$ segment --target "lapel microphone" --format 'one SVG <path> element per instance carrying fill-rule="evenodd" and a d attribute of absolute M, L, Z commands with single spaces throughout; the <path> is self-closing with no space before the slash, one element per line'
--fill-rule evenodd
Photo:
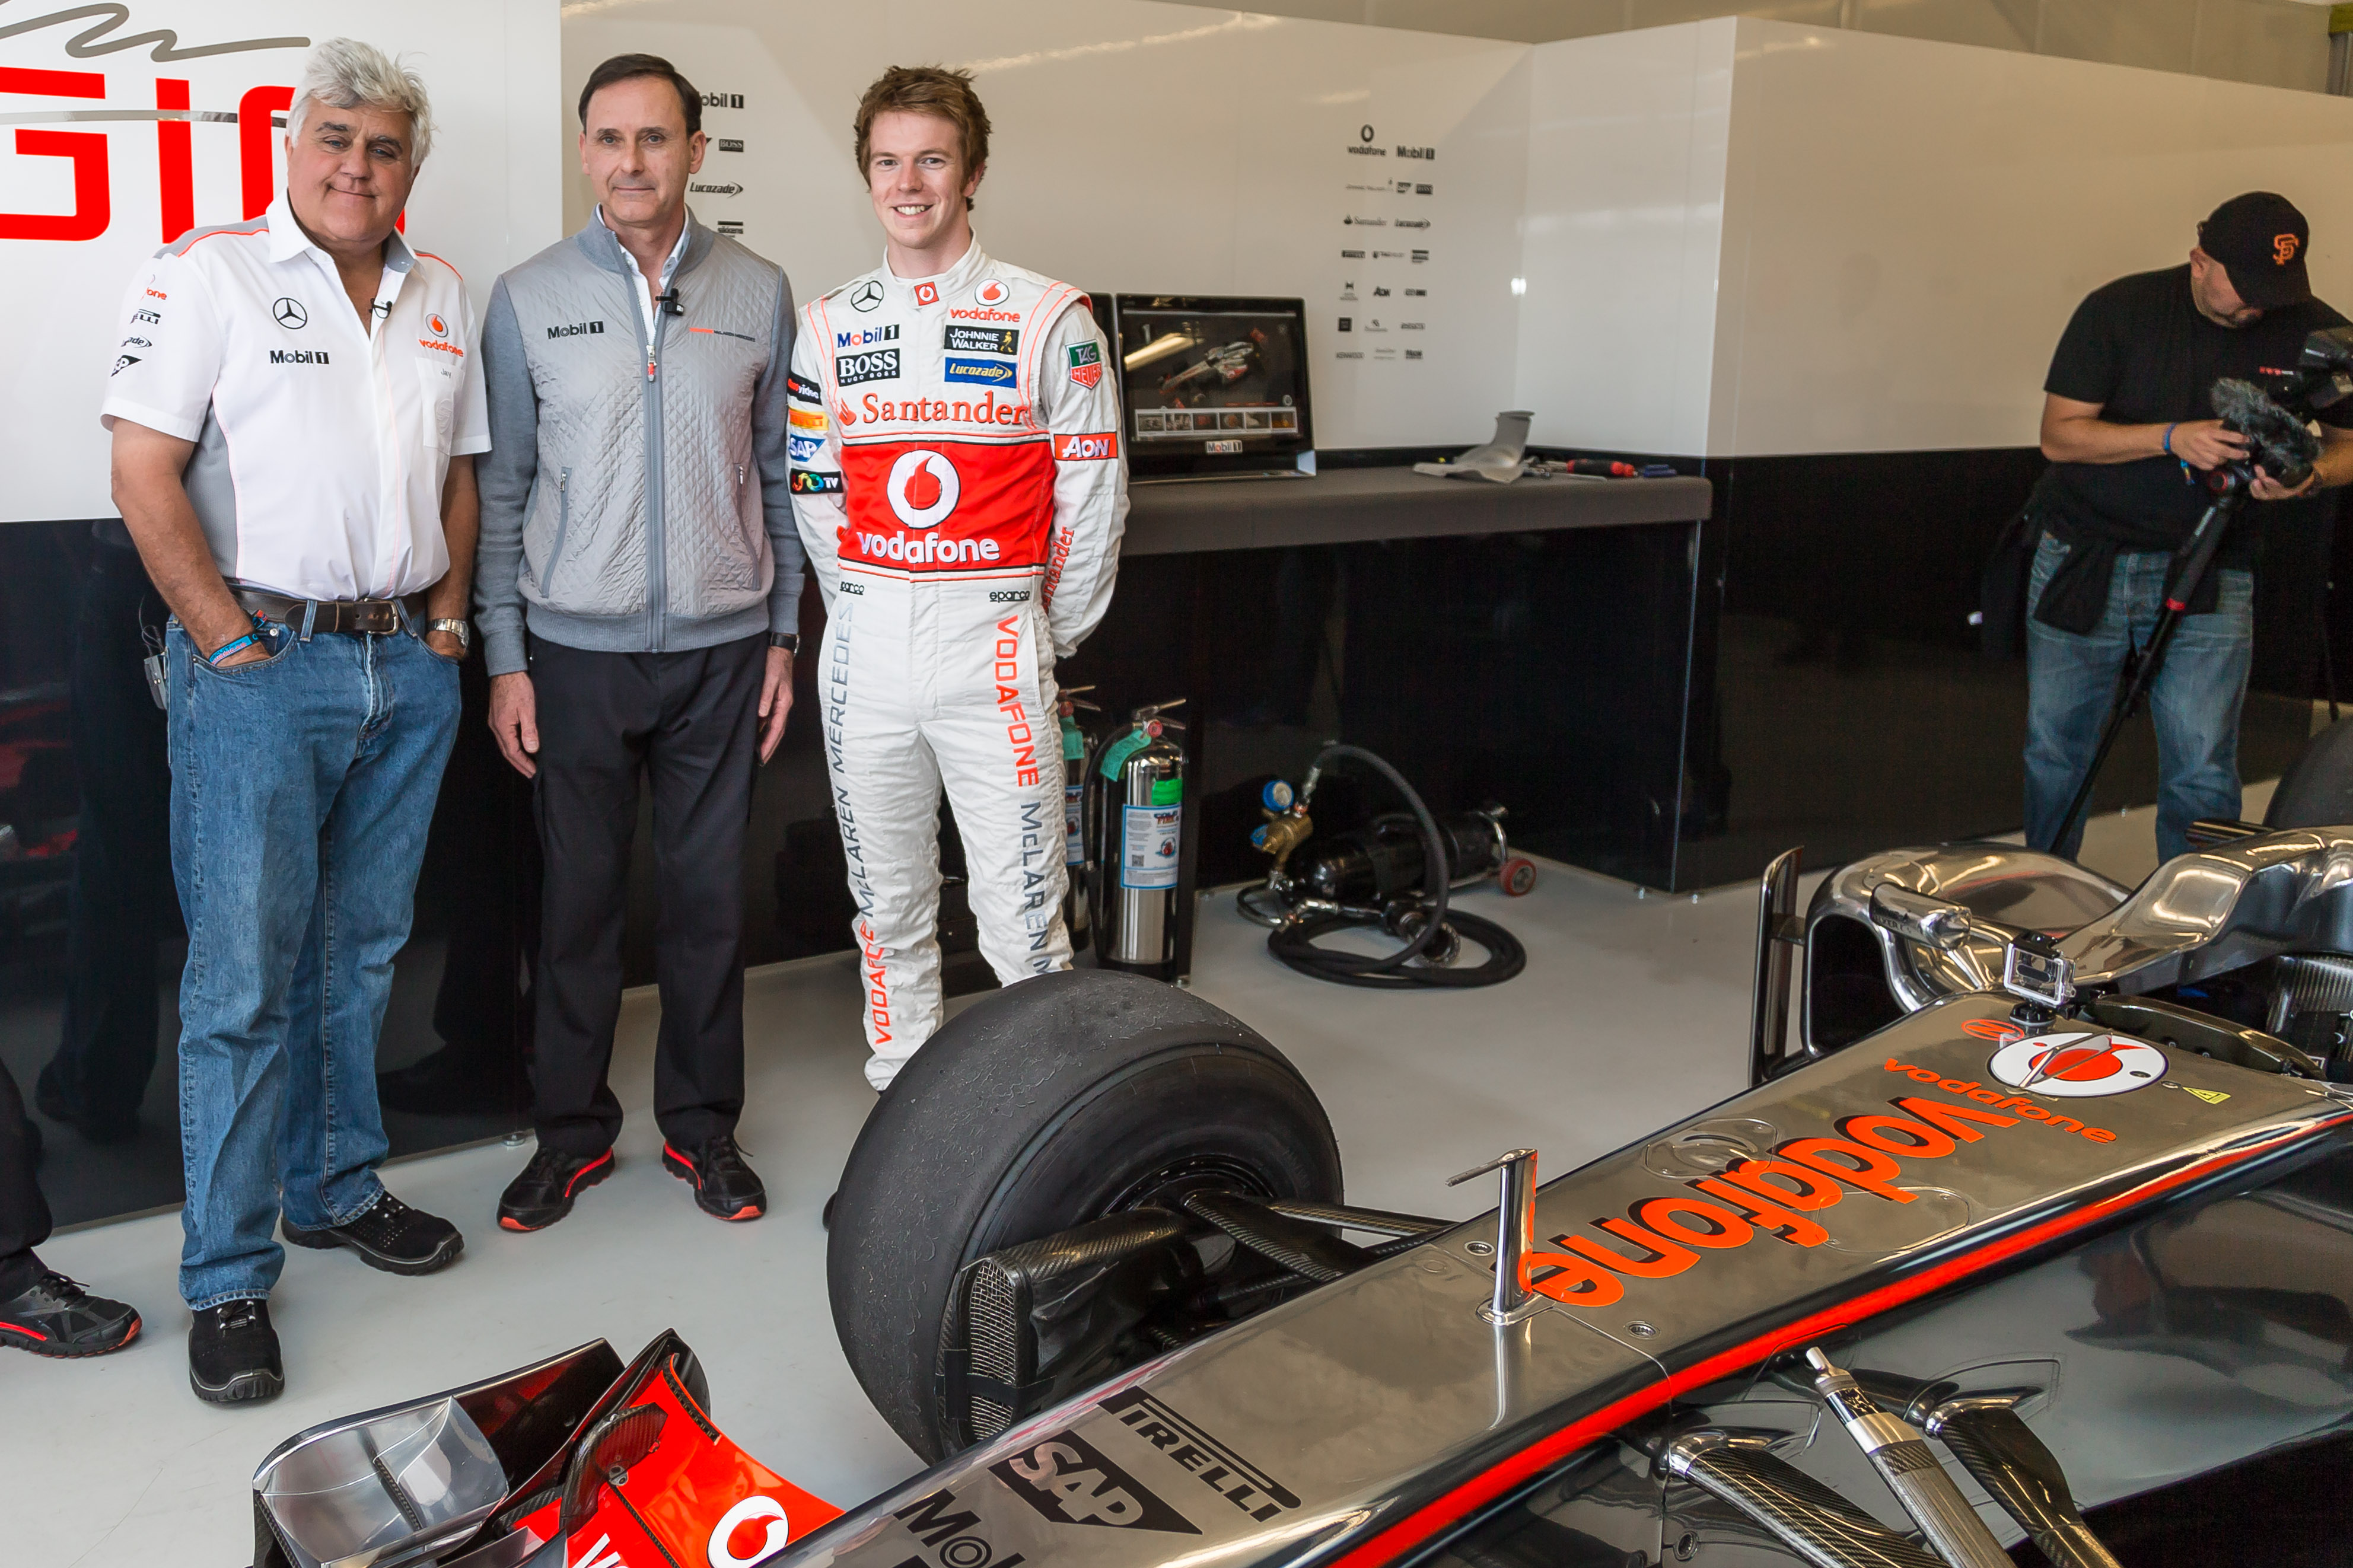
<path fill-rule="evenodd" d="M 657 298 L 657 302 L 665 313 L 674 316 L 682 316 L 684 312 L 682 305 L 680 301 L 678 288 L 674 283 L 667 291 Z"/>

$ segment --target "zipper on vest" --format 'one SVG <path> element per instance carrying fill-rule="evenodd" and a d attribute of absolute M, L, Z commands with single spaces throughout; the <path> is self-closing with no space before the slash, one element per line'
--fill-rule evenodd
<path fill-rule="evenodd" d="M 568 482 L 571 470 L 568 466 L 559 471 L 559 526 L 546 563 L 543 570 L 539 584 L 543 599 L 548 595 L 553 574 L 560 561 L 568 532 L 569 513 L 568 496 Z"/>

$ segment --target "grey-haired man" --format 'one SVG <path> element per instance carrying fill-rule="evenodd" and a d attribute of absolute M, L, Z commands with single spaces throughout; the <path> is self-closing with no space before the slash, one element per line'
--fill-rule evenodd
<path fill-rule="evenodd" d="M 472 458 L 490 445 L 468 299 L 457 271 L 394 233 L 432 134 L 423 82 L 367 44 L 332 38 L 312 51 L 287 121 L 287 190 L 259 220 L 193 231 L 142 266 L 132 280 L 101 417 L 112 431 L 113 494 L 151 577 L 173 611 L 166 652 L 174 873 L 190 939 L 181 990 L 180 1085 L 185 1192 L 181 1290 L 192 1310 L 190 1383 L 208 1403 L 270 1398 L 283 1388 L 283 1367 L 265 1302 L 285 1259 L 272 1228 L 301 1247 L 351 1248 L 375 1268 L 412 1276 L 445 1268 L 463 1247 L 456 1228 L 389 1195 L 375 1173 L 388 1148 L 374 1085 L 377 1037 L 456 718 L 477 514 Z"/>

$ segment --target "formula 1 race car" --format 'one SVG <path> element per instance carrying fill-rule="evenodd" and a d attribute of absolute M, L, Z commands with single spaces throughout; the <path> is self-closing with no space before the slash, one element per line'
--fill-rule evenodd
<path fill-rule="evenodd" d="M 1465 1174 L 1499 1180 L 1498 1207 L 1466 1225 L 1345 1206 L 1332 1132 L 1311 1090 L 1273 1046 L 1198 998 L 1138 977 L 1083 970 L 1029 980 L 973 1005 L 918 1053 L 860 1133 L 836 1205 L 828 1267 L 837 1330 L 861 1384 L 930 1468 L 843 1515 L 742 1455 L 714 1425 L 704 1368 L 668 1334 L 627 1365 L 602 1341 L 484 1384 L 313 1429 L 280 1447 L 255 1478 L 259 1564 L 725 1568 L 755 1563 L 849 1568 L 1336 1568 L 1997 1567 L 2039 1552 L 2058 1568 L 2348 1563 L 2341 1479 L 2353 1455 L 2353 1100 L 2310 1051 L 2192 1005 L 2213 973 L 2298 958 L 2353 959 L 2353 828 L 2257 832 L 2164 868 L 2140 893 L 2061 938 L 1978 911 L 1972 879 L 1922 853 L 1868 886 L 1833 875 L 1810 941 L 1855 909 L 1896 1006 L 1866 1036 L 1785 1047 L 1800 942 L 1786 865 L 1766 882 L 1756 1088 L 1537 1188 L 1533 1151 L 1513 1150 Z"/>

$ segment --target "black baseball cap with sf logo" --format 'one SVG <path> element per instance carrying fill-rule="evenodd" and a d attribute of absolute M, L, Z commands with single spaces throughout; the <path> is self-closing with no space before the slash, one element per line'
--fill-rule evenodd
<path fill-rule="evenodd" d="M 2199 227 L 2199 247 L 2225 268 L 2232 289 L 2247 305 L 2268 310 L 2303 303 L 2313 298 L 2306 267 L 2310 228 L 2303 214 L 2284 197 L 2270 192 L 2252 192 L 2224 202 Z"/>

